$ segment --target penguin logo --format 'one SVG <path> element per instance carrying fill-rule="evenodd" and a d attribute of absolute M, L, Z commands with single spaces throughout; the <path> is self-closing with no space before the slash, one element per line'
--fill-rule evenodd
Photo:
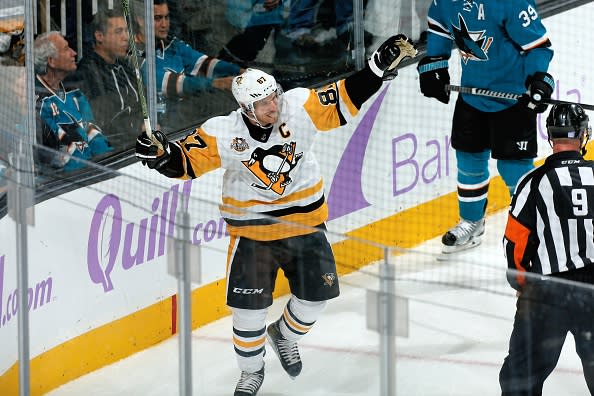
<path fill-rule="evenodd" d="M 323 275 L 322 276 L 324 286 L 332 287 L 335 283 L 336 279 L 336 274 L 334 273 L 327 273 Z"/>
<path fill-rule="evenodd" d="M 267 149 L 257 148 L 252 152 L 250 159 L 242 162 L 252 173 L 258 179 L 260 183 L 252 183 L 251 186 L 263 190 L 270 190 L 280 195 L 284 193 L 286 186 L 290 184 L 292 180 L 289 174 L 303 156 L 303 153 L 295 154 L 296 143 L 292 142 L 273 146 Z"/>

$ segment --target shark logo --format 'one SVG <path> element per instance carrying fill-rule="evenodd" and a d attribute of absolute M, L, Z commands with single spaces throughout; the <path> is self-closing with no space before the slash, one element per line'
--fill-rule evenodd
<path fill-rule="evenodd" d="M 295 154 L 296 143 L 292 142 L 273 146 L 266 150 L 259 147 L 252 152 L 250 159 L 242 162 L 261 183 L 252 183 L 252 187 L 264 190 L 269 190 L 273 191 L 279 195 L 283 195 L 286 186 L 290 184 L 292 180 L 289 174 L 303 156 L 303 153 Z"/>
<path fill-rule="evenodd" d="M 67 110 L 63 110 L 62 113 L 66 116 L 68 121 L 66 122 L 60 122 L 60 126 L 67 125 L 71 125 L 75 128 L 79 128 L 84 130 L 84 127 L 83 122 L 81 118 L 77 118 Z"/>
<path fill-rule="evenodd" d="M 62 114 L 66 116 L 65 120 L 63 116 L 58 123 L 59 127 L 69 136 L 72 141 L 76 143 L 75 146 L 81 153 L 88 145 L 81 135 L 80 130 L 85 131 L 83 120 L 77 118 L 67 110 L 63 110 Z"/>
<path fill-rule="evenodd" d="M 460 52 L 462 60 L 465 64 L 470 60 L 480 61 L 484 61 L 489 59 L 487 54 L 488 50 L 492 43 L 494 37 L 486 37 L 486 31 L 469 31 L 466 23 L 461 14 L 458 14 L 458 21 L 459 27 L 452 25 L 452 31 L 454 38 L 454 40 Z"/>

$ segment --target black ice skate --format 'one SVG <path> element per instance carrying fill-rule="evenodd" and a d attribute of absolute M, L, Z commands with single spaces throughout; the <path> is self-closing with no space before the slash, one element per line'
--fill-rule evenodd
<path fill-rule="evenodd" d="M 255 396 L 260 388 L 263 382 L 264 376 L 264 366 L 258 372 L 250 373 L 242 370 L 241 376 L 237 384 L 234 394 L 234 396 Z"/>
<path fill-rule="evenodd" d="M 484 219 L 474 222 L 469 221 L 462 219 L 457 225 L 445 233 L 442 238 L 442 253 L 447 254 L 458 252 L 478 246 L 482 242 L 481 237 L 484 233 L 485 221 Z"/>
<path fill-rule="evenodd" d="M 281 319 L 269 325 L 267 329 L 267 338 L 272 347 L 279 359 L 284 369 L 289 375 L 293 379 L 299 375 L 302 369 L 302 364 L 299 353 L 297 342 L 287 340 L 280 332 L 279 324 Z"/>

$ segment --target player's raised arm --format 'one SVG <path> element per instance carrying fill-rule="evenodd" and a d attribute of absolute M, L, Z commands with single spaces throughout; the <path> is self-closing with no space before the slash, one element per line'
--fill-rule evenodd
<path fill-rule="evenodd" d="M 397 34 L 389 38 L 374 51 L 368 60 L 366 67 L 350 76 L 345 79 L 345 88 L 354 105 L 358 108 L 381 87 L 383 81 L 391 80 L 398 74 L 397 67 L 405 58 L 409 57 L 413 58 L 417 53 L 416 47 L 411 39 L 402 34 Z"/>

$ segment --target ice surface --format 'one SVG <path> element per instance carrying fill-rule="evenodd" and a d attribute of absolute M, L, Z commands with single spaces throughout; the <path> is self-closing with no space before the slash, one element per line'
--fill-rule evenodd
<path fill-rule="evenodd" d="M 515 293 L 505 282 L 505 263 L 500 242 L 507 213 L 502 212 L 488 218 L 484 243 L 448 262 L 438 262 L 435 257 L 439 251 L 439 237 L 396 259 L 397 277 L 396 292 L 409 300 L 409 337 L 396 339 L 396 382 L 397 396 L 499 395 L 498 373 L 506 352 L 515 310 Z M 266 376 L 258 396 L 302 395 L 315 396 L 380 395 L 378 334 L 366 328 L 366 289 L 378 290 L 378 265 L 372 265 L 359 272 L 341 278 L 341 296 L 330 303 L 313 329 L 303 340 L 300 347 L 304 366 L 301 374 L 294 382 L 285 373 L 270 347 L 265 358 Z M 178 339 L 173 337 L 156 346 L 64 385 L 48 394 L 52 396 L 178 395 Z M 231 319 L 227 317 L 194 331 L 192 335 L 193 373 L 194 395 L 231 395 L 239 376 L 231 340 Z M 545 384 L 543 395 L 588 395 L 571 335 L 569 335 L 557 367 Z M 276 300 L 269 312 L 269 322 L 278 318 L 288 298 L 284 297 Z"/>

